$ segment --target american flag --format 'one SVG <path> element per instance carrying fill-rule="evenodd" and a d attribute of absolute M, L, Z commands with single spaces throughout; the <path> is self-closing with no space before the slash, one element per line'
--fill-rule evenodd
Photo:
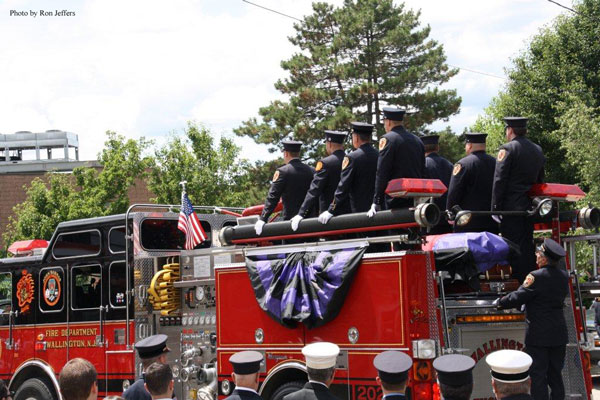
<path fill-rule="evenodd" d="M 178 229 L 186 234 L 185 250 L 192 250 L 198 244 L 207 239 L 207 236 L 201 225 L 197 216 L 193 209 L 193 207 L 185 191 L 182 195 L 182 204 L 179 216 L 178 225 Z"/>

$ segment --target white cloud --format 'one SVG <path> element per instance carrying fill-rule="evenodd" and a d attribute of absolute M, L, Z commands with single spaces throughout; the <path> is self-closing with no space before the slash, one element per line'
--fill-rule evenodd
<path fill-rule="evenodd" d="M 43 131 L 47 129 L 63 129 L 79 134 L 81 159 L 94 159 L 108 129 L 133 137 L 143 136 L 160 138 L 169 132 L 183 130 L 188 119 L 206 123 L 218 135 L 229 135 L 244 120 L 256 115 L 259 108 L 279 96 L 272 84 L 284 75 L 279 63 L 296 51 L 286 38 L 294 33 L 292 20 L 253 6 L 240 0 L 170 0 L 58 0 L 50 6 L 43 0 L 13 0 L 0 2 L 0 38 L 0 61 L 4 71 L 0 76 L 0 132 L 8 133 L 20 130 Z M 536 0 L 459 0 L 452 2 L 441 0 L 407 0 L 407 8 L 422 9 L 421 24 L 432 26 L 431 37 L 443 44 L 450 64 L 499 75 L 528 38 L 563 10 Z M 458 132 L 471 122 L 505 81 L 463 71 L 444 86 L 457 89 L 463 100 L 461 114 L 438 124 L 443 127 L 449 124 Z M 311 13 L 311 1 L 277 0 L 260 0 L 259 4 L 299 17 Z M 76 17 L 9 17 L 10 10 L 36 10 L 49 8 L 76 12 Z M 253 159 L 266 159 L 274 156 L 247 138 L 236 138 L 246 156 Z"/>

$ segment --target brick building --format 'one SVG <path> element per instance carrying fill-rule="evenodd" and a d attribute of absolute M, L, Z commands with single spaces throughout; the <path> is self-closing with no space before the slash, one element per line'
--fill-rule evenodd
<path fill-rule="evenodd" d="M 44 176 L 49 171 L 71 173 L 74 168 L 83 166 L 97 168 L 102 168 L 97 161 L 79 161 L 78 150 L 78 138 L 76 134 L 54 130 L 42 133 L 18 132 L 14 134 L 0 135 L 0 241 L 12 212 L 13 207 L 26 199 L 26 193 L 24 186 L 29 185 L 33 179 Z M 138 181 L 135 186 L 130 189 L 129 198 L 131 203 L 148 203 L 153 194 L 149 191 L 143 181 Z"/>

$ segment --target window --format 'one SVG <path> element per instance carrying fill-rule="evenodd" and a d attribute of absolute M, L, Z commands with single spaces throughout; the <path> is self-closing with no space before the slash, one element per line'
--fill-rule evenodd
<path fill-rule="evenodd" d="M 0 325 L 7 325 L 9 322 L 9 314 L 12 309 L 12 273 L 0 273 Z"/>
<path fill-rule="evenodd" d="M 43 312 L 58 312 L 62 311 L 64 303 L 64 272 L 62 267 L 49 267 L 47 268 L 41 268 L 39 275 L 39 296 L 40 310 Z"/>
<path fill-rule="evenodd" d="M 125 245 L 126 247 L 125 238 L 125 227 L 124 226 L 120 227 L 114 227 L 110 229 L 109 234 L 109 249 L 111 253 L 120 253 L 125 252 Z"/>
<path fill-rule="evenodd" d="M 185 234 L 177 228 L 178 220 L 166 219 L 155 219 L 149 218 L 142 221 L 141 226 L 141 245 L 146 250 L 180 250 L 184 249 L 185 239 Z M 208 239 L 195 247 L 197 249 L 211 247 L 211 239 L 212 229 L 210 224 L 205 221 L 200 221 L 202 227 L 207 235 Z"/>
<path fill-rule="evenodd" d="M 53 256 L 58 259 L 63 258 L 68 258 L 85 256 L 96 255 L 100 253 L 100 246 L 101 236 L 99 230 L 92 230 L 90 231 L 84 231 L 60 234 L 57 239 L 53 247 Z"/>
<path fill-rule="evenodd" d="M 72 267 L 71 273 L 72 295 L 72 307 L 74 310 L 81 309 L 98 309 L 101 304 L 102 281 L 101 280 L 101 267 L 98 265 L 93 265 L 89 266 L 84 266 Z"/>
<path fill-rule="evenodd" d="M 126 304 L 126 269 L 125 262 L 120 261 L 111 263 L 109 269 L 109 279 L 110 283 L 109 290 L 109 299 L 111 307 L 116 308 L 125 308 Z"/>

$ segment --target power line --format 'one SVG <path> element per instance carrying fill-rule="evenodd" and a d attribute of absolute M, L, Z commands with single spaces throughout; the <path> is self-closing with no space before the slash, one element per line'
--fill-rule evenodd
<path fill-rule="evenodd" d="M 251 2 L 247 0 L 241 0 L 244 2 L 249 4 L 263 9 L 280 15 L 285 17 L 289 18 L 302 22 L 302 20 L 300 19 L 289 15 L 278 11 L 273 9 L 268 8 L 264 6 Z"/>
<path fill-rule="evenodd" d="M 548 1 L 563 8 L 572 12 L 576 14 L 580 15 L 582 14 L 573 9 L 559 3 L 553 0 L 546 0 Z"/>
<path fill-rule="evenodd" d="M 302 22 L 303 20 L 293 16 L 284 13 L 264 6 L 251 2 L 247 0 L 241 0 L 246 3 L 277 14 L 282 16 Z M 491 74 L 471 69 L 453 65 L 447 64 L 451 67 L 455 68 L 469 72 L 487 76 L 499 79 L 506 80 L 506 78 Z M 549 0 L 547 1 L 553 1 Z"/>

